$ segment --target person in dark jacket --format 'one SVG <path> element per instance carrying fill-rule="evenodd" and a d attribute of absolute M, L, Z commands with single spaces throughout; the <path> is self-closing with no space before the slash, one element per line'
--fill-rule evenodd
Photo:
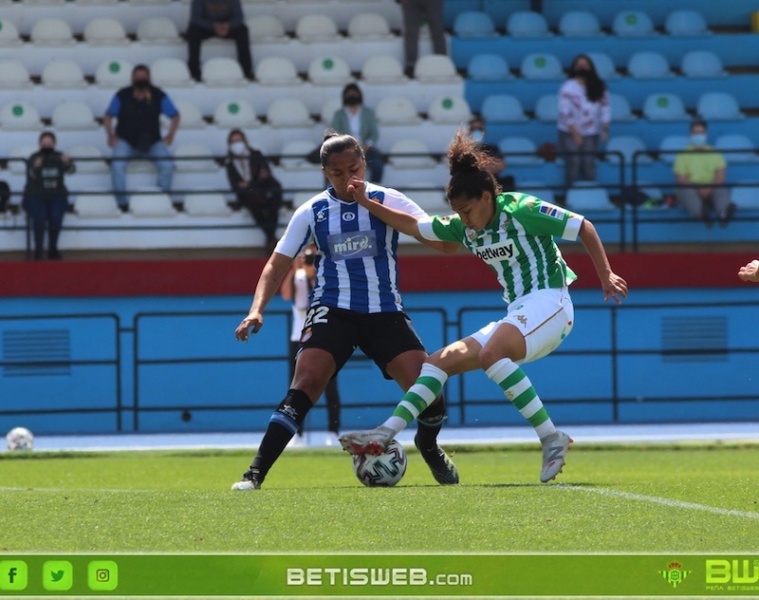
<path fill-rule="evenodd" d="M 243 131 L 235 128 L 227 134 L 228 152 L 225 162 L 230 188 L 235 192 L 239 204 L 250 211 L 254 219 L 266 236 L 266 251 L 270 254 L 277 242 L 276 233 L 280 209 L 283 202 L 281 183 L 273 176 L 265 156 L 258 150 L 251 147 Z"/>
<path fill-rule="evenodd" d="M 244 21 L 244 16 L 240 0 L 192 0 L 189 26 L 186 34 L 188 45 L 188 67 L 191 75 L 197 81 L 201 81 L 200 55 L 201 43 L 208 38 L 215 37 L 233 40 L 236 44 L 237 58 L 245 77 L 252 80 L 253 76 L 252 61 L 249 38 L 249 31 Z"/>
<path fill-rule="evenodd" d="M 113 160 L 111 165 L 112 183 L 117 201 L 122 210 L 128 210 L 128 197 L 126 193 L 126 176 L 129 159 L 136 158 L 147 158 L 154 161 L 158 170 L 157 185 L 165 192 L 170 192 L 173 175 L 173 164 L 168 146 L 172 144 L 180 122 L 179 112 L 167 94 L 161 89 L 151 84 L 149 67 L 137 64 L 132 70 L 132 85 L 121 89 L 114 95 L 103 118 L 103 124 L 106 131 L 109 147 L 113 148 Z M 160 118 L 161 113 L 170 119 L 167 134 L 162 137 Z"/>
<path fill-rule="evenodd" d="M 64 182 L 64 174 L 74 172 L 75 166 L 69 156 L 56 150 L 56 135 L 50 131 L 43 131 L 39 137 L 39 149 L 29 157 L 27 165 L 27 180 L 24 193 L 23 205 L 31 224 L 34 242 L 34 260 L 44 259 L 44 236 L 46 225 L 48 230 L 48 242 L 47 259 L 62 259 L 58 249 L 58 240 L 64 217 L 68 207 L 68 192 Z"/>

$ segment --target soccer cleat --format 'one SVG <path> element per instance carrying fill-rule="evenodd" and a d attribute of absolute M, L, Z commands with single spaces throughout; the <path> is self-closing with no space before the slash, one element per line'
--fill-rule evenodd
<path fill-rule="evenodd" d="M 439 484 L 444 485 L 459 484 L 459 477 L 457 469 L 455 465 L 442 448 L 436 445 L 431 448 L 423 449 L 417 436 L 415 437 L 414 442 L 422 457 L 425 461 L 430 469 L 434 478 Z"/>
<path fill-rule="evenodd" d="M 556 432 L 541 439 L 543 450 L 543 458 L 542 469 L 540 475 L 540 481 L 545 483 L 554 479 L 562 470 L 565 463 L 565 457 L 570 448 L 573 441 L 567 434 L 558 430 Z"/>
<path fill-rule="evenodd" d="M 261 488 L 261 482 L 259 481 L 258 472 L 254 472 L 253 470 L 248 470 L 243 475 L 242 480 L 234 483 L 231 489 L 235 491 L 247 491 Z"/>
<path fill-rule="evenodd" d="M 343 449 L 353 455 L 361 455 L 366 454 L 379 455 L 383 453 L 390 442 L 395 436 L 395 432 L 389 428 L 384 426 L 380 426 L 374 429 L 356 432 L 347 433 L 339 438 L 340 443 Z"/>

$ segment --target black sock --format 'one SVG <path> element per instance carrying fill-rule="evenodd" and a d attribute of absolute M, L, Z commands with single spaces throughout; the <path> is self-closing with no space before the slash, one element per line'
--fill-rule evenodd
<path fill-rule="evenodd" d="M 437 446 L 437 437 L 447 416 L 444 398 L 441 394 L 437 401 L 427 407 L 417 418 L 417 433 L 415 437 L 415 442 L 418 448 L 423 449 L 431 449 Z"/>
<path fill-rule="evenodd" d="M 251 471 L 255 474 L 259 482 L 262 483 L 268 472 L 302 424 L 308 412 L 313 405 L 307 394 L 300 390 L 290 389 L 284 399 L 272 415 L 266 433 L 265 433 L 251 467 Z"/>

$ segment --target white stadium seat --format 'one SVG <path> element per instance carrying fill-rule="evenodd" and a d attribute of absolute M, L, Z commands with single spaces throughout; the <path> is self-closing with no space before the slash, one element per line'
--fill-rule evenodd
<path fill-rule="evenodd" d="M 313 125 L 313 121 L 305 104 L 297 98 L 291 97 L 289 98 L 279 98 L 272 101 L 269 105 L 267 111 L 267 121 L 270 126 L 280 128 L 309 127 Z"/>
<path fill-rule="evenodd" d="M 304 83 L 299 76 L 294 62 L 289 58 L 282 56 L 270 56 L 262 59 L 255 68 L 255 76 L 257 81 L 260 85 L 267 86 L 298 85 Z"/>
<path fill-rule="evenodd" d="M 210 192 L 199 194 L 189 194 L 184 197 L 184 209 L 187 214 L 191 216 L 207 217 L 214 216 L 229 216 L 233 212 L 223 194 Z"/>
<path fill-rule="evenodd" d="M 226 57 L 213 57 L 205 60 L 202 65 L 202 80 L 207 86 L 218 87 L 240 87 L 247 83 L 240 65 L 237 60 Z"/>
<path fill-rule="evenodd" d="M 30 34 L 30 39 L 35 45 L 46 46 L 73 46 L 75 42 L 71 28 L 67 21 L 56 17 L 47 17 L 39 20 L 33 24 Z"/>
<path fill-rule="evenodd" d="M 189 87 L 195 84 L 190 75 L 189 70 L 186 62 L 178 58 L 168 57 L 162 57 L 155 60 L 150 66 L 151 76 L 151 80 L 155 86 L 168 88 L 175 87 Z"/>
<path fill-rule="evenodd" d="M 308 80 L 315 85 L 344 85 L 352 81 L 353 77 L 348 63 L 342 58 L 337 56 L 330 56 L 326 57 L 319 57 L 312 60 L 308 69 Z"/>
<path fill-rule="evenodd" d="M 0 109 L 0 127 L 4 129 L 13 130 L 34 130 L 39 131 L 42 126 L 42 123 L 38 112 L 34 106 L 25 101 L 15 101 L 4 104 Z"/>
<path fill-rule="evenodd" d="M 463 97 L 455 95 L 440 96 L 433 100 L 428 109 L 428 116 L 431 121 L 437 123 L 445 123 L 465 125 L 472 117 L 472 112 L 468 103 Z"/>
<path fill-rule="evenodd" d="M 130 43 L 123 25 L 116 19 L 108 17 L 96 17 L 88 22 L 85 26 L 83 34 L 84 41 L 92 45 L 125 46 Z"/>
<path fill-rule="evenodd" d="M 67 100 L 57 105 L 53 110 L 51 121 L 54 127 L 63 130 L 83 130 L 96 129 L 98 124 L 90 107 L 85 102 L 72 100 Z"/>
<path fill-rule="evenodd" d="M 261 14 L 247 19 L 246 22 L 249 32 L 249 38 L 257 43 L 283 43 L 289 40 L 283 24 L 276 16 L 272 15 Z"/>
<path fill-rule="evenodd" d="M 0 89 L 14 89 L 18 90 L 31 88 L 32 84 L 30 74 L 26 66 L 22 61 L 12 58 L 0 59 Z"/>
<path fill-rule="evenodd" d="M 389 83 L 398 83 L 408 81 L 400 62 L 396 57 L 388 55 L 375 55 L 366 59 L 362 66 L 361 73 L 361 78 L 368 83 L 378 83 L 382 84 Z"/>
<path fill-rule="evenodd" d="M 173 20 L 167 17 L 147 17 L 140 22 L 137 28 L 136 35 L 138 41 L 143 44 L 181 44 L 182 40 L 176 25 Z"/>
<path fill-rule="evenodd" d="M 203 143 L 197 142 L 179 144 L 174 148 L 173 155 L 175 159 L 175 170 L 178 172 L 214 172 L 218 171 L 220 167 L 213 158 L 213 152 L 210 147 Z"/>
<path fill-rule="evenodd" d="M 114 195 L 109 193 L 96 193 L 92 194 L 77 194 L 74 203 L 74 211 L 79 217 L 86 218 L 116 218 L 121 217 L 122 213 L 118 206 Z"/>
<path fill-rule="evenodd" d="M 12 21 L 4 18 L 0 18 L 0 47 L 16 46 L 20 46 L 23 42 L 20 37 L 17 27 Z"/>
<path fill-rule="evenodd" d="M 136 217 L 167 217 L 176 216 L 177 212 L 169 195 L 163 192 L 133 193 L 129 199 L 129 212 Z"/>
<path fill-rule="evenodd" d="M 397 169 L 420 169 L 431 168 L 435 166 L 436 162 L 430 155 L 430 151 L 427 145 L 422 139 L 414 138 L 400 139 L 393 143 L 390 148 L 388 162 Z"/>
<path fill-rule="evenodd" d="M 241 98 L 230 100 L 226 100 L 219 103 L 214 111 L 213 120 L 217 127 L 228 129 L 233 129 L 235 128 L 242 129 L 258 127 L 262 124 L 256 115 L 253 107 L 248 101 Z"/>
<path fill-rule="evenodd" d="M 454 64 L 451 58 L 446 55 L 431 54 L 420 57 L 417 61 L 414 67 L 414 78 L 423 83 L 452 83 L 460 81 L 461 77 L 457 72 Z"/>
<path fill-rule="evenodd" d="M 93 144 L 79 144 L 69 147 L 67 152 L 72 158 L 76 165 L 76 174 L 91 173 L 106 173 L 110 171 L 108 166 L 99 147 Z"/>
<path fill-rule="evenodd" d="M 323 14 L 307 14 L 298 19 L 295 30 L 296 36 L 302 43 L 315 43 L 334 42 L 341 39 L 336 23 L 330 16 Z"/>
<path fill-rule="evenodd" d="M 130 61 L 118 58 L 114 58 L 105 60 L 98 65 L 95 72 L 95 82 L 100 87 L 111 89 L 121 88 L 129 85 L 131 81 L 131 73 L 134 66 Z"/>
<path fill-rule="evenodd" d="M 378 103 L 375 111 L 378 122 L 383 125 L 419 124 L 420 119 L 414 104 L 409 98 L 402 96 L 385 96 Z"/>
<path fill-rule="evenodd" d="M 81 67 L 77 61 L 67 58 L 54 58 L 44 66 L 41 75 L 41 82 L 46 88 L 61 89 L 83 88 L 88 85 Z"/>
<path fill-rule="evenodd" d="M 386 18 L 382 15 L 377 13 L 358 13 L 353 16 L 348 23 L 347 32 L 349 37 L 359 42 L 374 40 L 392 39 L 395 37 Z"/>
<path fill-rule="evenodd" d="M 181 129 L 194 129 L 192 130 L 204 129 L 207 125 L 204 119 L 201 111 L 195 103 L 190 100 L 183 98 L 174 100 L 174 103 L 181 116 Z M 166 118 L 162 114 L 162 119 Z"/>
<path fill-rule="evenodd" d="M 285 143 L 280 154 L 281 155 L 280 164 L 283 169 L 290 170 L 314 170 L 320 167 L 311 163 L 306 158 L 307 155 L 314 150 L 315 146 L 314 141 L 302 139 L 304 140 L 293 140 Z"/>

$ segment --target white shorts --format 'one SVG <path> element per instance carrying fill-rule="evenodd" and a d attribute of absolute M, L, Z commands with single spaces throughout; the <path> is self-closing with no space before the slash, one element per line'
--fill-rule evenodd
<path fill-rule="evenodd" d="M 498 327 L 504 323 L 511 324 L 521 332 L 526 342 L 526 355 L 524 359 L 516 362 L 520 364 L 531 362 L 547 355 L 556 349 L 572 330 L 574 323 L 574 308 L 567 288 L 556 289 L 552 288 L 539 290 L 527 294 L 509 305 L 507 315 L 499 321 L 490 323 L 470 336 L 484 347 Z"/>

